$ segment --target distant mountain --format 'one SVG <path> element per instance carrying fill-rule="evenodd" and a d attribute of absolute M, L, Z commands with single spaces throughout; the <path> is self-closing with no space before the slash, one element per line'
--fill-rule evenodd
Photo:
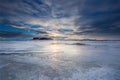
<path fill-rule="evenodd" d="M 33 40 L 54 40 L 52 38 L 46 37 L 34 37 Z"/>
<path fill-rule="evenodd" d="M 103 40 L 91 39 L 66 39 L 69 41 L 120 41 L 120 40 Z"/>

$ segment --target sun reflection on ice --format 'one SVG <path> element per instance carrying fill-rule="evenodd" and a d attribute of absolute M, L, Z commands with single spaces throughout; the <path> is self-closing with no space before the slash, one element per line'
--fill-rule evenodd
<path fill-rule="evenodd" d="M 52 41 L 52 43 L 48 46 L 47 50 L 48 48 L 48 52 L 49 50 L 51 54 L 50 53 L 51 61 L 53 61 L 55 62 L 59 60 L 61 56 L 60 56 L 63 52 L 64 54 L 62 47 L 59 42 L 60 41 Z"/>
<path fill-rule="evenodd" d="M 48 59 L 47 60 L 49 64 L 50 64 L 52 68 L 56 70 L 61 71 L 61 66 L 62 68 L 66 68 L 70 67 L 70 68 L 76 65 L 77 64 L 73 61 L 76 60 L 81 54 L 81 49 L 79 48 L 75 45 L 70 45 L 66 43 L 67 42 L 52 40 L 54 41 L 50 42 L 50 44 L 44 48 L 49 52 L 47 53 Z"/>
<path fill-rule="evenodd" d="M 78 49 L 78 47 L 74 45 L 66 45 L 68 44 L 61 42 L 63 41 L 54 41 L 56 40 L 52 41 L 47 47 L 45 47 L 48 52 L 49 52 L 49 56 L 51 60 L 51 61 L 56 62 L 56 61 L 63 60 L 65 58 L 70 58 L 71 59 L 76 57 L 81 54 L 81 49 Z"/>

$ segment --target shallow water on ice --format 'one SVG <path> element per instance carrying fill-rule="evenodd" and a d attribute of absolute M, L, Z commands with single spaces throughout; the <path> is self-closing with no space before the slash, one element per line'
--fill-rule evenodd
<path fill-rule="evenodd" d="M 79 43 L 83 43 L 86 45 L 72 45 L 77 42 L 79 41 L 0 41 L 0 80 L 120 80 L 120 54 L 120 41 L 82 41 Z"/>

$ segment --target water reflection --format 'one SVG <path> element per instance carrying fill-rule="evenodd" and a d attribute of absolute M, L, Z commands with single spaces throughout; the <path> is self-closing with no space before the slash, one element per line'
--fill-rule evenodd
<path fill-rule="evenodd" d="M 58 41 L 53 41 L 48 45 L 43 48 L 45 49 L 43 50 L 48 51 L 47 56 L 48 56 L 48 60 L 52 63 L 54 63 L 55 66 L 55 64 L 58 65 L 56 64 L 61 63 L 67 61 L 72 61 L 75 59 L 73 58 L 79 57 L 77 56 L 81 54 L 81 49 L 78 47 L 74 45 L 75 46 L 71 45 L 66 45 L 65 43 Z"/>
<path fill-rule="evenodd" d="M 48 52 L 49 57 L 49 61 L 54 62 L 54 63 L 59 62 L 59 61 L 61 58 L 61 54 L 65 53 L 64 52 L 62 48 L 63 48 L 60 43 L 61 42 L 56 41 L 52 41 L 49 45 L 45 47 L 45 50 L 49 51 Z"/>

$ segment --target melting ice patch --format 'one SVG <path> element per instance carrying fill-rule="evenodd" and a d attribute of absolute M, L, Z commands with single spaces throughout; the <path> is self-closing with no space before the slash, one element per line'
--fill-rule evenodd
<path fill-rule="evenodd" d="M 48 70 L 49 72 L 43 72 L 39 70 L 34 70 L 33 72 L 31 68 L 31 72 L 29 69 L 23 70 L 19 70 L 15 73 L 11 73 L 13 72 L 9 73 L 12 75 L 14 74 L 15 79 L 12 80 L 118 80 L 119 80 L 119 78 L 115 78 L 116 73 L 115 72 L 113 69 L 103 67 L 101 68 L 94 68 L 87 70 L 84 72 L 78 69 L 78 71 L 74 73 L 75 72 L 71 72 L 73 73 L 72 75 L 68 77 L 64 77 L 64 75 L 55 74 L 55 72 L 53 71 L 49 71 L 49 68 Z M 7 78 L 7 79 L 4 78 L 3 80 L 11 80 L 13 79 L 11 78 L 12 79 Z M 11 77 L 13 76 L 8 76 Z M 47 71 L 47 69 L 45 70 Z"/>
<path fill-rule="evenodd" d="M 116 80 L 114 79 L 115 71 L 112 69 L 103 67 L 101 68 L 92 68 L 85 72 L 84 73 L 80 71 L 77 73 L 73 74 L 72 78 L 68 80 Z"/>
<path fill-rule="evenodd" d="M 80 70 L 72 75 L 70 78 L 63 78 L 62 76 L 60 77 L 56 77 L 51 80 L 116 80 L 118 80 L 114 78 L 115 73 L 113 69 L 107 68 L 93 68 L 85 72 L 80 71 Z M 39 80 L 50 80 L 52 79 L 49 77 L 44 75 L 40 75 L 39 78 Z M 33 80 L 35 80 L 34 78 Z"/>

